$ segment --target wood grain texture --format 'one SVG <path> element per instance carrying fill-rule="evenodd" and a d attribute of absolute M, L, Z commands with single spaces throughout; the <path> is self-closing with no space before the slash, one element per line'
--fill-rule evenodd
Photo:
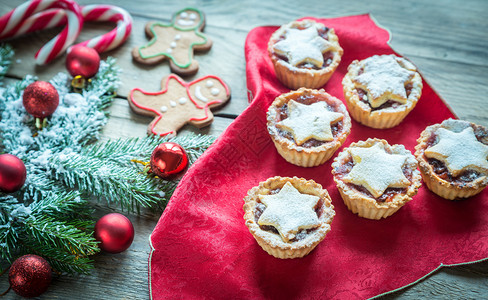
<path fill-rule="evenodd" d="M 102 55 L 102 57 L 114 56 L 123 70 L 118 97 L 110 109 L 111 118 L 101 134 L 104 140 L 121 137 L 144 136 L 151 118 L 136 115 L 129 109 L 126 99 L 128 93 L 134 86 L 149 91 L 159 91 L 161 78 L 169 74 L 168 63 L 149 66 L 133 63 L 130 53 L 131 49 L 147 42 L 144 32 L 144 25 L 150 21 L 170 22 L 172 13 L 187 6 L 197 7 L 205 12 L 207 19 L 205 34 L 212 38 L 214 45 L 208 53 L 195 55 L 200 64 L 200 71 L 194 76 L 184 79 L 191 80 L 207 74 L 213 74 L 222 77 L 232 89 L 232 98 L 229 104 L 215 112 L 216 118 L 212 125 L 201 130 L 187 126 L 181 132 L 199 132 L 217 136 L 248 106 L 245 73 L 244 44 L 248 31 L 257 26 L 282 24 L 303 16 L 330 17 L 370 13 L 380 25 L 389 29 L 392 35 L 390 44 L 396 51 L 416 64 L 424 77 L 460 118 L 488 127 L 488 108 L 486 104 L 488 92 L 488 20 L 486 16 L 488 1 L 480 0 L 425 1 L 421 0 L 400 1 L 360 0 L 331 1 L 325 0 L 301 1 L 298 7 L 296 1 L 262 1 L 258 0 L 242 1 L 223 0 L 191 1 L 167 1 L 153 0 L 80 0 L 81 5 L 101 3 L 120 5 L 132 14 L 134 21 L 133 34 L 123 46 Z M 114 255 L 102 254 L 95 256 L 96 268 L 90 276 L 58 276 L 41 299 L 148 299 L 147 262 L 150 250 L 148 239 L 160 215 L 156 212 L 145 211 L 140 215 L 128 215 L 135 227 L 136 237 L 133 244 L 126 252 Z M 488 261 L 469 265 L 441 269 L 417 284 L 381 298 L 390 299 L 446 298 L 465 299 L 479 299 L 488 297 Z M 43 68 L 34 65 L 34 53 L 60 30 L 53 29 L 10 40 L 16 51 L 16 57 L 7 77 L 8 81 L 19 79 L 28 74 L 36 74 L 42 80 L 49 80 L 54 74 L 65 70 L 63 56 Z M 84 26 L 80 41 L 108 31 L 114 24 L 100 23 L 89 23 Z M 24 1 L 18 0 L 2 0 L 0 4 L 1 16 Z M 95 204 L 97 208 L 96 218 L 118 208 L 109 208 L 102 204 Z M 6 275 L 0 278 L 0 292 L 7 288 Z M 11 292 L 7 299 L 21 299 Z"/>

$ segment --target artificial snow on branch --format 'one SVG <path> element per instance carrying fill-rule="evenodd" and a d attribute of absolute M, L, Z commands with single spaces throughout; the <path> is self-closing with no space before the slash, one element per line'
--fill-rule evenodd
<path fill-rule="evenodd" d="M 37 79 L 29 74 L 23 79 L 0 90 L 0 153 L 8 153 L 16 156 L 24 162 L 27 172 L 27 176 L 24 186 L 18 191 L 10 194 L 0 193 L 0 266 L 10 263 L 20 255 L 35 254 L 43 256 L 57 271 L 72 273 L 86 273 L 94 266 L 90 256 L 98 252 L 97 242 L 93 236 L 92 201 L 105 200 L 109 204 L 115 204 L 124 210 L 139 212 L 140 208 L 156 206 L 164 208 L 177 185 L 177 181 L 168 181 L 145 174 L 142 166 L 134 161 L 149 161 L 153 149 L 162 142 L 170 141 L 180 144 L 186 151 L 191 164 L 215 141 L 213 137 L 192 134 L 171 139 L 155 137 L 124 139 L 97 143 L 101 130 L 108 120 L 108 108 L 113 100 L 119 84 L 119 70 L 113 57 L 101 62 L 97 75 L 78 93 L 72 92 L 70 76 L 64 73 L 57 74 L 50 82 L 56 89 L 59 95 L 59 105 L 42 130 L 36 128 L 33 117 L 26 112 L 22 100 L 23 90 Z M 0 46 L 0 78 L 6 74 L 13 52 L 9 46 Z"/>
<path fill-rule="evenodd" d="M 11 46 L 7 44 L 1 44 L 0 47 L 0 79 L 2 79 L 6 74 L 11 64 L 11 60 L 14 54 L 14 52 Z"/>

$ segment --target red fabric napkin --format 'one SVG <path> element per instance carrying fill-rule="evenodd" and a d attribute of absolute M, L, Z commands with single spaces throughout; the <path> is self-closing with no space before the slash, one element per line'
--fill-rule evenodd
<path fill-rule="evenodd" d="M 253 101 L 210 149 L 186 173 L 150 238 L 153 249 L 149 262 L 150 294 L 153 299 L 184 298 L 253 299 L 265 298 L 272 299 L 306 298 L 323 299 L 350 299 L 371 297 L 406 285 L 424 276 L 442 264 L 455 264 L 487 258 L 488 248 L 488 190 L 473 198 L 462 201 L 451 201 L 440 198 L 423 186 L 413 200 L 389 218 L 377 221 L 360 218 L 348 210 L 341 199 L 331 175 L 331 160 L 318 167 L 304 168 L 287 163 L 277 152 L 267 133 L 265 117 L 268 106 L 276 96 L 288 90 L 278 82 L 266 51 L 268 38 L 278 27 L 259 27 L 250 31 L 245 45 L 248 89 Z M 277 259 L 263 251 L 249 232 L 243 221 L 243 199 L 249 189 L 268 178 L 275 176 L 296 176 L 317 181 L 329 191 L 336 211 L 331 230 L 317 248 L 304 258 L 288 260 Z M 389 34 L 373 22 L 369 15 L 316 20 L 335 29 L 345 53 L 339 67 L 324 90 L 343 100 L 341 81 L 351 61 L 379 54 L 390 54 L 395 52 L 388 46 Z M 353 121 L 352 131 L 345 144 L 373 137 L 384 138 L 391 144 L 401 143 L 413 152 L 416 141 L 424 127 L 454 116 L 430 86 L 424 82 L 423 93 L 418 105 L 399 126 L 388 130 L 370 129 Z"/>

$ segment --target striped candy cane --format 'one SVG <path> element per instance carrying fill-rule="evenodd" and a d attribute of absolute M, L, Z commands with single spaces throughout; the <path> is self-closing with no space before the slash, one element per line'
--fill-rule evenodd
<path fill-rule="evenodd" d="M 129 13 L 125 10 L 119 7 L 110 5 L 90 5 L 82 7 L 82 14 L 85 21 L 107 21 L 117 23 L 116 28 L 109 32 L 86 41 L 75 45 L 76 46 L 80 45 L 93 48 L 100 53 L 116 48 L 125 42 L 131 33 L 132 27 L 132 19 Z M 12 31 L 7 33 L 9 37 L 19 36 L 23 34 L 39 30 L 46 29 L 66 24 L 67 19 L 66 12 L 62 9 L 50 9 L 33 15 L 25 20 L 18 29 L 17 31 Z M 0 35 L 0 39 L 5 36 Z"/>
<path fill-rule="evenodd" d="M 41 30 L 61 26 L 66 24 L 66 13 L 61 9 L 51 9 L 44 11 L 40 12 L 33 15 L 28 18 L 23 22 L 14 30 L 0 32 L 0 39 L 3 39 L 20 36 L 29 33 L 39 30 Z"/>
<path fill-rule="evenodd" d="M 110 5 L 89 5 L 82 7 L 82 13 L 85 21 L 102 21 L 117 22 L 117 27 L 108 33 L 96 37 L 76 45 L 88 46 L 95 49 L 100 53 L 116 48 L 125 42 L 131 33 L 132 27 L 132 19 L 129 13 L 125 10 L 119 7 Z"/>
<path fill-rule="evenodd" d="M 62 53 L 73 43 L 80 34 L 83 23 L 83 18 L 80 6 L 75 2 L 71 0 L 32 0 L 19 6 L 10 12 L 0 18 L 0 38 L 11 37 L 24 33 L 33 31 L 41 28 L 42 22 L 27 21 L 27 25 L 23 25 L 25 21 L 35 14 L 43 11 L 55 8 L 59 8 L 65 11 L 67 19 L 67 24 L 65 28 L 38 51 L 35 56 L 36 64 L 42 65 L 49 62 Z M 43 28 L 48 28 L 52 24 L 45 24 Z M 52 23 L 58 23 L 61 21 L 51 20 Z M 28 22 L 33 22 L 30 26 Z"/>

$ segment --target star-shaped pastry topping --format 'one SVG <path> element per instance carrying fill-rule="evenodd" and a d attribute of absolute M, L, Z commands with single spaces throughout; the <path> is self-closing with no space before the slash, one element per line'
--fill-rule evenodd
<path fill-rule="evenodd" d="M 314 138 L 320 141 L 329 141 L 333 140 L 331 125 L 337 122 L 343 118 L 343 114 L 337 112 L 329 111 L 326 103 L 322 101 L 307 105 L 291 100 L 288 103 L 288 117 L 275 125 L 279 128 L 291 132 L 297 145 L 301 145 L 310 139 Z"/>
<path fill-rule="evenodd" d="M 303 30 L 292 28 L 286 29 L 285 38 L 274 45 L 274 50 L 280 55 L 286 56 L 291 65 L 296 66 L 305 63 L 310 63 L 317 67 L 322 67 L 324 62 L 323 53 L 329 49 L 332 45 L 326 40 L 319 36 L 316 26 L 311 26 Z"/>
<path fill-rule="evenodd" d="M 405 88 L 406 83 L 413 78 L 415 72 L 402 67 L 396 60 L 393 55 L 383 55 L 381 56 L 375 56 L 368 58 L 363 61 L 363 72 L 354 80 L 359 87 L 367 92 L 369 102 L 373 108 L 377 108 L 389 100 L 392 100 L 403 104 L 407 102 L 407 96 Z"/>
<path fill-rule="evenodd" d="M 379 143 L 369 148 L 349 148 L 353 159 L 354 165 L 350 173 L 344 177 L 344 181 L 365 187 L 375 198 L 380 197 L 388 187 L 401 188 L 409 186 L 410 182 L 403 173 L 402 168 L 407 158 L 407 155 L 395 154 L 386 153 L 383 147 Z"/>
<path fill-rule="evenodd" d="M 425 152 L 426 157 L 436 159 L 444 162 L 450 173 L 455 177 L 459 175 L 466 169 L 472 169 L 481 172 L 488 172 L 488 146 L 478 141 L 475 135 L 472 127 L 469 127 L 458 133 L 440 127 L 437 131 L 439 142 L 435 145 L 426 149 Z"/>
<path fill-rule="evenodd" d="M 318 217 L 314 209 L 320 198 L 309 194 L 302 194 L 288 181 L 277 194 L 271 195 L 260 195 L 259 198 L 266 208 L 258 220 L 258 224 L 263 225 L 270 225 L 276 228 L 286 243 L 295 237 L 297 233 L 303 229 L 308 229 L 316 227 L 320 225 Z"/>

